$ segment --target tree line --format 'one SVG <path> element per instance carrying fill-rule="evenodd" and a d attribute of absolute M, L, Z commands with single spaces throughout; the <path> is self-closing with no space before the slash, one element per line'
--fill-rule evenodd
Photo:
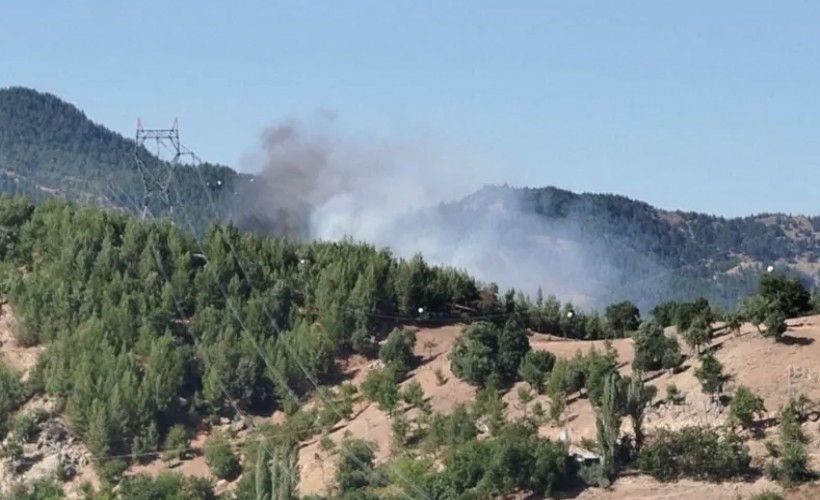
<path fill-rule="evenodd" d="M 721 314 L 706 302 L 664 304 L 653 311 L 654 319 L 643 321 L 638 308 L 627 300 L 610 305 L 602 313 L 581 311 L 552 297 L 531 299 L 513 290 L 501 293 L 495 285 L 480 283 L 461 271 L 428 265 L 420 255 L 404 261 L 371 246 L 348 241 L 304 244 L 245 233 L 232 226 L 213 225 L 200 240 L 165 221 L 140 221 L 123 214 L 51 200 L 36 206 L 21 197 L 0 200 L 0 256 L 3 292 L 18 318 L 16 337 L 23 345 L 43 345 L 47 348 L 25 384 L 5 367 L 0 376 L 0 414 L 9 415 L 33 394 L 48 394 L 59 400 L 74 433 L 87 444 L 105 481 L 116 484 L 129 464 L 186 440 L 191 417 L 205 419 L 278 405 L 286 411 L 295 436 L 309 435 L 315 423 L 335 422 L 342 416 L 304 413 L 302 401 L 336 373 L 336 359 L 353 352 L 383 359 L 385 370 L 373 373 L 360 390 L 391 414 L 400 449 L 411 441 L 397 408 L 425 408 L 417 389 L 398 392 L 397 385 L 410 366 L 414 338 L 402 325 L 468 322 L 451 355 L 453 374 L 482 388 L 475 407 L 464 410 L 470 419 L 487 421 L 494 439 L 479 443 L 469 431 L 463 441 L 452 441 L 445 431 L 458 414 L 448 417 L 429 415 L 414 426 L 433 450 L 445 443 L 447 471 L 419 475 L 431 498 L 451 498 L 469 491 L 499 494 L 521 488 L 544 492 L 580 477 L 613 480 L 619 465 L 640 459 L 642 437 L 636 431 L 634 447 L 624 447 L 613 429 L 624 416 L 637 423 L 650 396 L 639 377 L 621 379 L 615 370 L 617 357 L 610 349 L 564 360 L 531 350 L 527 337 L 533 329 L 573 339 L 601 339 L 634 336 L 636 346 L 635 373 L 678 367 L 681 355 L 661 328 L 673 322 L 693 340 L 712 333 L 708 325 Z M 578 471 L 561 446 L 538 437 L 532 420 L 504 423 L 500 394 L 504 387 L 524 379 L 534 391 L 551 394 L 552 408 L 532 411 L 531 417 L 561 419 L 564 401 L 575 392 L 587 395 L 598 410 L 601 469 Z M 762 276 L 758 291 L 729 320 L 730 326 L 744 318 L 779 340 L 784 318 L 807 312 L 818 303 L 798 281 L 775 273 Z M 209 488 L 192 480 L 162 479 L 149 485 L 127 478 L 122 489 L 137 498 L 150 488 L 175 488 L 193 498 Z M 209 464 L 227 478 L 255 461 L 239 462 L 225 441 L 214 439 L 208 450 Z M 362 494 L 381 488 L 400 488 L 387 471 L 363 476 L 359 466 L 359 478 L 336 478 Z M 260 466 L 243 474 L 245 488 L 266 490 L 282 472 L 267 467 L 270 457 L 259 459 Z M 367 444 L 352 440 L 343 444 L 364 463 L 372 461 Z M 720 374 L 706 364 L 701 378 L 719 390 Z M 353 393 L 330 394 L 345 412 Z M 528 465 L 511 469 L 506 457 L 519 456 Z"/>

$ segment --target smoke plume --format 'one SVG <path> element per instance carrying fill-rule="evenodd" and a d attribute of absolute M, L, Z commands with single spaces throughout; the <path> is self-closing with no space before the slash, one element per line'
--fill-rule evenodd
<path fill-rule="evenodd" d="M 300 239 L 334 240 L 346 237 L 390 248 L 396 256 L 409 257 L 420 251 L 428 262 L 465 269 L 480 280 L 496 282 L 502 289 L 514 288 L 533 295 L 540 286 L 544 292 L 578 304 L 595 306 L 599 292 L 615 278 L 604 248 L 583 239 L 575 226 L 564 220 L 546 219 L 525 207 L 519 190 L 485 185 L 498 181 L 503 172 L 468 152 L 425 141 L 356 140 L 333 132 L 333 118 L 326 116 L 309 126 L 293 121 L 274 126 L 263 134 L 260 151 L 244 160 L 243 170 L 259 172 L 254 181 L 239 192 L 240 206 L 234 217 L 239 225 L 256 231 Z"/>

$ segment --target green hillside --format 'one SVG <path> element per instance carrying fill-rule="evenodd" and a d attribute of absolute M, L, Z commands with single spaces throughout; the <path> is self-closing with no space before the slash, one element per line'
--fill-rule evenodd
<path fill-rule="evenodd" d="M 598 295 L 598 304 L 605 304 L 627 297 L 645 309 L 667 300 L 688 300 L 701 295 L 725 307 L 736 305 L 738 299 L 753 292 L 760 272 L 771 265 L 810 284 L 820 278 L 820 217 L 808 217 L 766 214 L 731 219 L 690 212 L 670 212 L 657 209 L 645 203 L 613 194 L 578 194 L 552 187 L 538 188 L 517 188 L 490 186 L 458 202 L 438 207 L 432 212 L 437 217 L 452 220 L 452 224 L 438 222 L 439 227 L 459 227 L 462 233 L 452 239 L 465 238 L 472 228 L 454 222 L 475 221 L 482 215 L 493 218 L 492 225 L 505 228 L 504 241 L 516 241 L 515 246 L 525 248 L 538 247 L 546 258 L 558 258 L 538 238 L 543 234 L 551 234 L 575 242 L 588 253 L 590 272 L 594 274 L 596 265 L 614 271 L 615 279 L 608 280 L 609 289 Z M 515 222 L 522 214 L 537 214 L 542 226 L 527 225 L 523 228 Z"/>
<path fill-rule="evenodd" d="M 90 120 L 82 111 L 52 95 L 24 88 L 0 89 L 0 190 L 10 194 L 23 194 L 37 201 L 52 197 L 61 197 L 71 200 L 96 203 L 137 213 L 142 208 L 143 183 L 135 162 L 135 143 Z M 204 163 L 197 171 L 186 165 L 174 170 L 175 182 L 170 193 L 172 204 L 186 207 L 192 224 L 201 229 L 210 220 L 225 215 L 240 176 L 227 167 Z M 143 149 L 140 153 L 152 175 L 161 175 L 165 167 Z M 166 207 L 156 203 L 151 208 L 154 215 L 167 215 Z M 175 219 L 186 224 L 185 213 L 177 213 Z"/>
<path fill-rule="evenodd" d="M 561 249 L 545 236 L 558 236 L 579 245 L 589 257 L 591 282 L 574 291 L 595 297 L 595 306 L 628 297 L 645 310 L 668 299 L 689 299 L 702 295 L 723 306 L 733 306 L 739 298 L 752 292 L 761 269 L 772 264 L 809 282 L 817 277 L 820 242 L 820 218 L 768 214 L 732 219 L 693 213 L 661 211 L 645 203 L 610 194 L 578 194 L 555 188 L 526 188 L 488 187 L 458 202 L 414 214 L 405 221 L 408 227 L 425 222 L 427 216 L 438 217 L 436 227 L 448 238 L 464 238 L 477 231 L 477 222 L 504 228 L 506 247 L 500 250 L 513 262 L 524 254 L 541 256 L 559 261 Z M 0 89 L 0 192 L 25 195 L 36 202 L 55 197 L 113 207 L 130 212 L 139 212 L 143 187 L 134 159 L 134 142 L 91 121 L 82 111 L 52 95 L 24 88 Z M 226 166 L 203 164 L 197 170 L 190 166 L 177 167 L 171 191 L 173 214 L 157 202 L 150 206 L 154 215 L 170 215 L 181 228 L 202 235 L 211 221 L 233 219 L 239 227 L 276 234 L 287 221 L 263 204 L 243 203 L 247 200 L 262 201 L 251 189 L 264 194 L 263 179 L 237 173 Z M 516 200 L 514 209 L 499 213 L 488 208 L 511 197 Z M 154 173 L 166 169 L 144 149 L 140 154 Z M 521 214 L 536 215 L 540 224 L 524 224 Z"/>

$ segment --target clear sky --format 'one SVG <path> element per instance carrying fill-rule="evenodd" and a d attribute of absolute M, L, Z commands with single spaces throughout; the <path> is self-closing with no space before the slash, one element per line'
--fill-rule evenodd
<path fill-rule="evenodd" d="M 0 15 L 0 86 L 22 85 L 53 93 L 79 106 L 94 120 L 131 137 L 139 115 L 148 127 L 165 127 L 178 115 L 185 143 L 204 158 L 234 166 L 257 146 L 260 130 L 287 117 L 308 117 L 317 110 L 334 110 L 338 126 L 359 135 L 397 138 L 424 136 L 469 147 L 498 166 L 498 181 L 537 186 L 549 184 L 578 191 L 615 192 L 665 207 L 734 215 L 771 211 L 820 214 L 820 3 L 811 0 L 549 1 L 348 0 L 333 1 L 29 0 L 5 4 Z"/>

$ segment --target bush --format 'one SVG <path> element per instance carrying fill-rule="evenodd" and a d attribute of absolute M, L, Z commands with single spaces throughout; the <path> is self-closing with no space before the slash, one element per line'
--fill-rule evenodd
<path fill-rule="evenodd" d="M 12 413 L 24 400 L 24 390 L 19 378 L 5 363 L 1 358 L 0 361 L 0 434 L 4 435 L 6 432 L 7 419 Z"/>
<path fill-rule="evenodd" d="M 205 452 L 206 462 L 215 476 L 220 479 L 230 480 L 236 477 L 241 471 L 241 467 L 239 459 L 234 453 L 229 444 L 221 435 L 215 434 L 209 438 L 205 448 Z"/>
<path fill-rule="evenodd" d="M 366 398 L 372 402 L 376 402 L 383 411 L 389 411 L 395 408 L 398 403 L 400 398 L 399 387 L 399 374 L 393 367 L 387 367 L 382 369 L 373 371 L 370 373 L 362 384 L 361 389 Z"/>
<path fill-rule="evenodd" d="M 519 370 L 522 379 L 528 383 L 538 394 L 543 394 L 546 388 L 546 384 L 549 375 L 556 361 L 556 357 L 552 353 L 545 351 L 530 351 L 524 357 Z"/>
<path fill-rule="evenodd" d="M 479 387 L 483 387 L 492 375 L 496 375 L 502 382 L 508 383 L 517 380 L 521 363 L 525 356 L 531 350 L 527 336 L 527 332 L 513 321 L 509 321 L 501 330 L 489 322 L 479 322 L 465 328 L 457 340 L 450 354 L 452 372 L 457 377 Z"/>
<path fill-rule="evenodd" d="M 361 439 L 345 439 L 341 444 L 341 451 L 336 473 L 337 485 L 342 495 L 377 484 L 378 476 L 373 467 L 373 461 L 375 457 L 374 444 Z"/>
<path fill-rule="evenodd" d="M 669 403 L 675 405 L 679 405 L 685 400 L 685 396 L 680 391 L 674 383 L 669 383 L 666 387 L 666 395 L 665 400 Z"/>
<path fill-rule="evenodd" d="M 695 370 L 695 376 L 700 381 L 702 389 L 705 393 L 711 395 L 713 398 L 721 392 L 726 378 L 723 372 L 723 365 L 711 353 L 707 353 L 702 359 L 701 366 Z"/>
<path fill-rule="evenodd" d="M 643 323 L 633 337 L 634 341 L 635 356 L 632 365 L 633 369 L 641 371 L 653 371 L 663 369 L 673 369 L 680 365 L 682 358 L 677 340 L 666 336 L 661 326 L 653 321 Z"/>
<path fill-rule="evenodd" d="M 713 481 L 719 481 L 742 477 L 749 474 L 751 461 L 748 449 L 736 435 L 719 436 L 714 430 L 695 427 L 687 427 L 678 431 L 660 430 L 649 445 L 644 447 L 638 456 L 638 467 L 644 472 L 661 481 L 668 481 L 684 478 L 689 478 Z"/>
<path fill-rule="evenodd" d="M 30 414 L 24 414 L 26 415 L 21 415 L 16 418 L 13 425 L 13 434 L 24 442 L 31 442 L 32 439 L 36 437 L 39 430 L 38 423 L 34 416 Z"/>
<path fill-rule="evenodd" d="M 464 404 L 458 404 L 450 415 L 434 414 L 427 429 L 427 434 L 425 439 L 428 449 L 437 450 L 444 446 L 450 447 L 462 444 L 473 440 L 477 437 L 478 433 L 476 422 L 476 418 Z"/>
<path fill-rule="evenodd" d="M 807 288 L 796 278 L 790 278 L 781 273 L 766 273 L 761 276 L 758 286 L 758 295 L 762 297 L 769 306 L 771 312 L 778 312 L 788 318 L 796 317 L 811 311 L 811 297 Z"/>
<path fill-rule="evenodd" d="M 604 315 L 608 329 L 617 337 L 623 337 L 626 332 L 636 330 L 640 324 L 640 313 L 638 307 L 630 301 L 617 302 L 606 307 Z"/>
<path fill-rule="evenodd" d="M 416 340 L 416 335 L 412 330 L 395 328 L 388 336 L 385 342 L 381 347 L 379 352 L 379 356 L 383 363 L 387 366 L 395 368 L 397 372 L 404 374 L 409 371 L 413 357 L 413 351 Z"/>
<path fill-rule="evenodd" d="M 750 500 L 784 500 L 783 496 L 776 492 L 770 491 L 757 494 L 751 497 Z"/>
<path fill-rule="evenodd" d="M 744 386 L 740 386 L 736 390 L 732 398 L 730 405 L 730 419 L 734 425 L 739 425 L 744 428 L 748 428 L 753 424 L 755 415 L 764 413 L 766 410 L 764 404 L 763 399 Z"/>
<path fill-rule="evenodd" d="M 166 436 L 163 449 L 164 449 L 164 458 L 167 460 L 177 459 L 184 460 L 187 454 L 189 443 L 187 432 L 182 425 L 174 425 L 169 430 Z"/>
<path fill-rule="evenodd" d="M 501 498 L 516 491 L 529 490 L 537 495 L 548 496 L 557 485 L 575 475 L 572 461 L 568 459 L 566 446 L 538 438 L 530 427 L 519 425 L 511 425 L 494 438 L 481 441 L 472 440 L 451 450 L 445 460 L 446 468 L 442 474 L 445 491 L 439 492 L 439 498 Z"/>

